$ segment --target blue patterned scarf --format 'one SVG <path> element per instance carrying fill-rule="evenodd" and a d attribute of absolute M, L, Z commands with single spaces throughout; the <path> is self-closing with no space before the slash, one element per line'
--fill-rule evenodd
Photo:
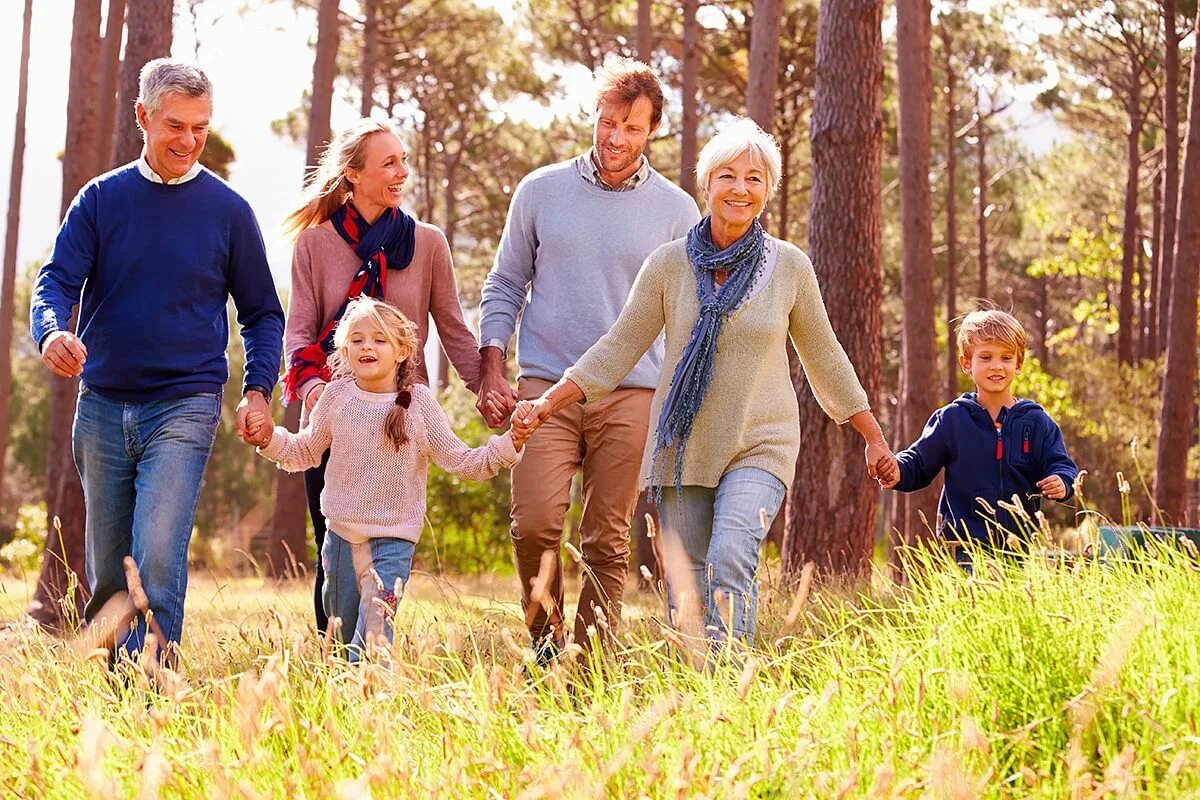
<path fill-rule="evenodd" d="M 687 236 L 687 254 L 695 276 L 700 312 L 689 339 L 675 368 L 669 392 L 661 410 L 652 460 L 651 483 L 654 487 L 656 502 L 660 501 L 668 451 L 674 447 L 674 484 L 681 493 L 684 449 L 701 406 L 711 383 L 718 339 L 724 323 L 748 293 L 764 253 L 765 234 L 757 219 L 743 236 L 722 251 L 714 244 L 711 234 L 711 216 L 706 216 L 690 230 Z M 717 287 L 713 274 L 721 269 L 728 273 L 724 283 Z"/>

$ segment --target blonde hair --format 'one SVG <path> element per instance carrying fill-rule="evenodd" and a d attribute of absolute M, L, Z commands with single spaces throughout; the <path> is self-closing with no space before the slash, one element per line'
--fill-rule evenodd
<path fill-rule="evenodd" d="M 782 159 L 776 139 L 750 118 L 737 117 L 711 138 L 699 154 L 696 170 L 698 185 L 706 194 L 712 173 L 721 167 L 735 160 L 744 152 L 749 151 L 753 159 L 757 158 L 765 168 L 767 188 L 765 202 L 770 202 L 780 181 L 782 170 Z"/>
<path fill-rule="evenodd" d="M 302 193 L 300 206 L 288 215 L 283 224 L 285 234 L 294 235 L 328 220 L 335 210 L 345 203 L 352 192 L 352 185 L 346 177 L 346 170 L 363 168 L 367 140 L 375 134 L 388 133 L 395 135 L 395 130 L 386 122 L 367 118 L 363 118 L 341 131 L 329 144 L 321 154 L 317 166 Z"/>
<path fill-rule="evenodd" d="M 352 365 L 348 356 L 348 340 L 352 329 L 359 321 L 366 319 L 375 324 L 397 351 L 407 350 L 409 354 L 397 367 L 395 384 L 397 393 L 410 392 L 416 372 L 420 349 L 420 344 L 415 324 L 396 308 L 386 303 L 367 296 L 351 299 L 334 332 L 334 350 L 328 359 L 333 378 L 353 377 Z M 385 433 L 397 450 L 408 441 L 405 426 L 405 408 L 398 397 L 396 406 L 390 411 L 385 423 Z"/>
<path fill-rule="evenodd" d="M 1027 336 L 1022 324 L 1011 314 L 995 308 L 985 308 L 970 312 L 961 319 L 957 335 L 957 348 L 961 358 L 970 359 L 976 347 L 986 342 L 994 342 L 1011 349 L 1015 352 L 1019 363 L 1023 362 L 1026 350 Z"/>

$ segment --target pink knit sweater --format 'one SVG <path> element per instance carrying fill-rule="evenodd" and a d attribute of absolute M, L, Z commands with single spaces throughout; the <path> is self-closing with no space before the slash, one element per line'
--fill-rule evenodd
<path fill-rule="evenodd" d="M 448 245 L 442 230 L 418 220 L 415 232 L 415 253 L 409 268 L 388 271 L 384 300 L 397 308 L 417 326 L 419 339 L 423 346 L 429 336 L 429 319 L 432 315 L 447 355 L 466 385 L 474 392 L 478 386 L 480 358 L 477 338 L 464 321 Z M 291 292 L 285 327 L 285 356 L 287 360 L 298 350 L 313 343 L 345 299 L 347 288 L 362 262 L 331 226 L 324 224 L 304 231 L 296 239 L 293 255 Z M 312 380 L 298 388 L 302 398 L 320 381 Z M 420 382 L 429 383 L 424 364 L 418 364 Z"/>
<path fill-rule="evenodd" d="M 384 423 L 395 403 L 396 393 L 371 393 L 360 389 L 352 379 L 338 379 L 329 384 L 315 406 L 309 424 L 295 434 L 278 425 L 268 446 L 258 452 L 292 473 L 318 466 L 326 449 L 330 450 L 320 508 L 331 529 L 347 541 L 359 543 L 372 538 L 390 537 L 418 541 L 425 524 L 428 461 L 467 480 L 486 480 L 521 460 L 508 433 L 491 437 L 486 445 L 472 449 L 459 439 L 430 389 L 422 384 L 413 385 L 411 403 L 406 412 L 405 428 L 408 441 L 397 450 L 387 438 Z"/>

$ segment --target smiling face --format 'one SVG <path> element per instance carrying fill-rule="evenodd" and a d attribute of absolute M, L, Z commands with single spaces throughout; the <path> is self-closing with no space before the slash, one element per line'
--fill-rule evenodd
<path fill-rule="evenodd" d="M 365 315 L 352 324 L 343 349 L 344 358 L 350 366 L 359 387 L 366 391 L 384 393 L 396 390 L 397 367 L 413 354 L 401 347 L 369 315 Z"/>
<path fill-rule="evenodd" d="M 970 375 L 976 386 L 979 394 L 1000 400 L 1010 400 L 1012 382 L 1022 366 L 1023 359 L 1012 346 L 1003 343 L 985 340 L 975 345 L 970 357 L 960 356 L 960 365 L 965 372 Z"/>
<path fill-rule="evenodd" d="M 403 186 L 409 174 L 408 155 L 399 138 L 392 132 L 379 132 L 370 135 L 364 144 L 362 165 L 358 168 L 348 168 L 345 173 L 353 188 L 353 200 L 356 207 L 371 223 L 388 208 L 399 208 L 403 198 Z"/>
<path fill-rule="evenodd" d="M 747 148 L 737 158 L 712 170 L 705 192 L 714 227 L 718 225 L 735 230 L 746 230 L 761 213 L 766 202 L 768 190 L 767 166 Z"/>
<path fill-rule="evenodd" d="M 622 182 L 636 172 L 651 131 L 653 105 L 645 96 L 639 96 L 629 106 L 613 100 L 602 100 L 597 104 L 593 145 L 599 161 L 602 177 L 611 186 Z"/>
<path fill-rule="evenodd" d="M 172 93 L 165 96 L 156 110 L 151 114 L 140 101 L 135 107 L 138 124 L 145 134 L 147 163 L 165 181 L 175 180 L 185 175 L 197 162 L 204 148 L 209 130 L 212 108 L 211 97 L 205 95 L 194 97 L 177 93 Z"/>

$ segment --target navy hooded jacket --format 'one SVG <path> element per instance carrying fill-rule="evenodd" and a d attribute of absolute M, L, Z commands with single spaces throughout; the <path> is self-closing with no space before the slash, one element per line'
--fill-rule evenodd
<path fill-rule="evenodd" d="M 996 512 L 995 521 L 1008 533 L 1019 533 L 1029 526 L 1018 524 L 1012 515 L 998 506 L 1000 500 L 1010 504 L 1015 493 L 1032 519 L 1041 506 L 1041 494 L 1036 482 L 1052 475 L 1060 475 L 1067 488 L 1066 500 L 1071 497 L 1078 468 L 1066 452 L 1060 429 L 1038 403 L 1022 399 L 1010 408 L 1002 409 L 999 418 L 1002 429 L 998 431 L 988 411 L 977 402 L 975 393 L 966 393 L 933 414 L 918 441 L 897 455 L 901 476 L 895 490 L 912 492 L 927 487 L 942 469 L 946 472 L 938 509 L 940 535 L 951 537 L 960 536 L 964 528 L 971 538 L 1000 545 L 1004 540 L 1003 534 L 988 531 L 996 525 L 979 500 L 985 500 Z"/>

